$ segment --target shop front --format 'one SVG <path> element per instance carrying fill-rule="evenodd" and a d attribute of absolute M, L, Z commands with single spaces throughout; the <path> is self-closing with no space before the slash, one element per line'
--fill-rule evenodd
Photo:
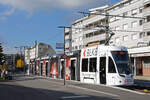
<path fill-rule="evenodd" d="M 141 48 L 137 48 L 131 49 L 129 50 L 130 58 L 132 59 L 131 62 L 133 63 L 134 69 L 133 67 L 134 71 L 134 75 L 137 76 L 150 76 L 150 47 L 139 47 Z"/>

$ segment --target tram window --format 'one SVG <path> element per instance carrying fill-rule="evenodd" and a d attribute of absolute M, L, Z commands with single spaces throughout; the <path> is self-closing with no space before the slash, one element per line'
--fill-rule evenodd
<path fill-rule="evenodd" d="M 109 63 L 108 72 L 111 73 L 116 73 L 116 71 L 115 66 L 113 61 L 109 56 Z"/>
<path fill-rule="evenodd" d="M 97 60 L 96 62 L 97 59 L 95 58 L 90 58 L 90 59 L 89 72 L 96 72 L 96 64 Z"/>
<path fill-rule="evenodd" d="M 88 59 L 82 59 L 82 72 L 87 72 L 88 70 Z"/>

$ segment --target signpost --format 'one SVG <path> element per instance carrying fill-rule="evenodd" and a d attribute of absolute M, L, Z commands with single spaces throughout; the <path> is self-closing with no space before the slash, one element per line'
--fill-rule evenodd
<path fill-rule="evenodd" d="M 64 43 L 56 43 L 56 53 L 58 54 L 62 54 L 64 51 Z"/>

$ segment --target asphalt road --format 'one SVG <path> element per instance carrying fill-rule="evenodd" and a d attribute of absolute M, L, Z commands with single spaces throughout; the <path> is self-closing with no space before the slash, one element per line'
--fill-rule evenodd
<path fill-rule="evenodd" d="M 22 77 L 24 76 L 15 78 L 15 80 L 11 81 L 0 82 L 0 100 L 149 100 L 150 96 L 149 94 L 147 94 L 131 91 L 125 90 L 119 89 L 121 88 L 116 88 L 100 85 L 82 84 L 78 82 L 68 81 L 66 82 L 66 86 L 63 85 L 63 80 L 45 79 L 37 77 Z"/>

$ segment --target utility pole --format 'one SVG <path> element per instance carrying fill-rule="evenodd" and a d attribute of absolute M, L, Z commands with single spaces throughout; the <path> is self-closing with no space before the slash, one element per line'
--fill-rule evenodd
<path fill-rule="evenodd" d="M 66 85 L 66 77 L 65 79 L 66 73 L 66 60 L 65 47 L 65 29 L 68 28 L 72 28 L 70 27 L 62 26 L 58 26 L 58 28 L 63 28 L 64 30 L 64 56 L 63 54 L 64 62 L 64 85 Z"/>
<path fill-rule="evenodd" d="M 109 21 L 108 23 L 109 19 L 109 15 L 108 17 L 109 14 L 106 10 L 106 21 L 105 25 L 106 23 L 105 30 L 106 36 L 105 45 L 108 45 L 108 40 L 107 40 L 109 37 Z"/>
<path fill-rule="evenodd" d="M 34 65 L 35 63 L 34 68 L 34 74 L 36 74 L 36 59 L 37 53 L 36 55 L 37 49 L 37 39 L 35 42 L 35 56 Z"/>

